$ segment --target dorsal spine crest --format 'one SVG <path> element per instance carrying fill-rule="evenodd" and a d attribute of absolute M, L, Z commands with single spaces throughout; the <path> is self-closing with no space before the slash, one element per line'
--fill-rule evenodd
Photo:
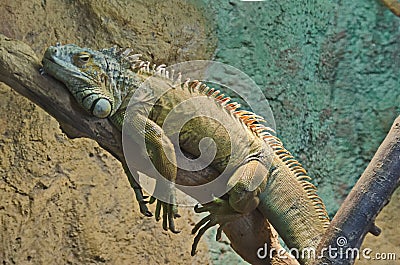
<path fill-rule="evenodd" d="M 227 97 L 218 90 L 209 87 L 205 84 L 197 80 L 190 81 L 188 77 L 183 84 L 181 80 L 182 76 L 180 71 L 175 79 L 173 70 L 169 76 L 169 71 L 166 70 L 166 65 L 163 64 L 158 66 L 153 65 L 152 69 L 149 68 L 150 63 L 141 61 L 140 62 L 139 55 L 129 56 L 129 52 L 124 54 L 126 58 L 132 58 L 135 63 L 132 69 L 136 69 L 138 73 L 163 77 L 166 78 L 172 82 L 174 86 L 180 85 L 181 89 L 186 90 L 191 93 L 196 92 L 211 98 L 218 102 L 222 108 L 229 112 L 233 116 L 238 118 L 241 123 L 253 133 L 264 140 L 271 147 L 274 152 L 294 174 L 296 179 L 301 185 L 309 198 L 313 201 L 313 205 L 317 213 L 325 228 L 329 226 L 329 219 L 324 205 L 322 201 L 316 193 L 316 187 L 308 181 L 311 180 L 306 171 L 298 161 L 292 156 L 290 152 L 285 149 L 280 139 L 275 136 L 275 131 L 271 128 L 261 123 L 265 122 L 264 118 L 252 112 L 245 110 L 237 110 L 240 108 L 240 104 L 231 100 L 231 98 Z"/>

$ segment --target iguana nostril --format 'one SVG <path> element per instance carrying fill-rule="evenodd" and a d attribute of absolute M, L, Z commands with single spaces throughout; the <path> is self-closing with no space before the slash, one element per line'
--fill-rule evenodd
<path fill-rule="evenodd" d="M 56 47 L 52 47 L 50 51 L 51 55 L 57 55 L 58 53 L 58 49 Z"/>

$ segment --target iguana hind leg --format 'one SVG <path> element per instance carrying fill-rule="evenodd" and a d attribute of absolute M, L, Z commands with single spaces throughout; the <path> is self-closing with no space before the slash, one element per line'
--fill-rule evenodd
<path fill-rule="evenodd" d="M 257 160 L 251 160 L 239 167 L 234 173 L 228 182 L 228 187 L 233 187 L 228 191 L 229 197 L 229 204 L 235 211 L 246 214 L 252 211 L 258 207 L 259 201 L 258 195 L 265 189 L 266 182 L 269 171 L 262 163 Z"/>
<path fill-rule="evenodd" d="M 217 198 L 213 201 L 201 207 L 197 206 L 194 209 L 196 213 L 205 212 L 211 212 L 208 216 L 199 221 L 192 230 L 192 234 L 196 234 L 192 247 L 191 255 L 195 255 L 198 243 L 202 235 L 210 228 L 218 224 L 220 225 L 217 231 L 216 240 L 219 240 L 221 236 L 223 227 L 230 222 L 234 221 L 241 216 L 251 212 L 257 208 L 259 201 L 258 195 L 265 187 L 269 170 L 260 162 L 256 160 L 251 160 L 241 166 L 234 172 L 227 184 L 233 188 L 228 191 L 228 199 L 223 199 Z"/>

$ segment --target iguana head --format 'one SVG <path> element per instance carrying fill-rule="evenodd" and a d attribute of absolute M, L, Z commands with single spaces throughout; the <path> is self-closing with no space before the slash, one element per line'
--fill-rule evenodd
<path fill-rule="evenodd" d="M 117 83 L 125 80 L 126 72 L 130 66 L 123 60 L 124 58 L 117 48 L 106 49 L 97 51 L 88 48 L 84 48 L 71 44 L 61 46 L 58 44 L 55 46 L 51 46 L 46 50 L 43 60 L 43 67 L 45 72 L 51 75 L 66 85 L 77 101 L 82 107 L 93 115 L 100 118 L 105 118 L 113 114 L 119 107 L 123 98 L 126 94 Z"/>

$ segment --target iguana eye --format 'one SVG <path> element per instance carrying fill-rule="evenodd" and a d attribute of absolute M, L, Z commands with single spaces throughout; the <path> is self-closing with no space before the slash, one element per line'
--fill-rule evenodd
<path fill-rule="evenodd" d="M 90 58 L 90 54 L 86 53 L 83 53 L 79 55 L 79 57 L 80 61 L 84 63 L 88 62 Z"/>
<path fill-rule="evenodd" d="M 90 61 L 90 58 L 92 58 L 92 55 L 90 53 L 86 52 L 79 52 L 81 53 L 74 54 L 73 57 L 73 63 L 78 66 L 81 67 L 82 65 L 82 67 Z"/>

